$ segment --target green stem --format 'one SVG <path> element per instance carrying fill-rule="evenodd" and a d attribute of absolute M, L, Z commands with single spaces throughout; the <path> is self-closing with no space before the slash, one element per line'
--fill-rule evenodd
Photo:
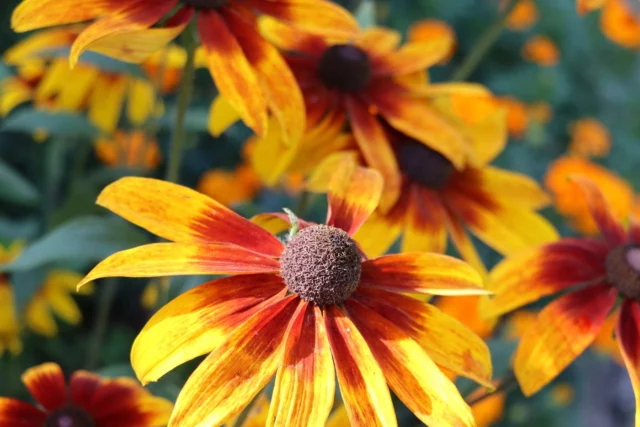
<path fill-rule="evenodd" d="M 185 30 L 182 35 L 184 46 L 187 52 L 187 56 L 179 92 L 176 120 L 171 142 L 170 156 L 165 179 L 170 182 L 177 182 L 179 177 L 179 172 L 182 154 L 186 137 L 185 125 L 185 121 L 189 104 L 191 100 L 195 73 L 195 61 L 196 43 L 193 27 L 191 23 Z"/>
<path fill-rule="evenodd" d="M 101 288 L 101 292 L 94 322 L 94 327 L 92 333 L 92 339 L 90 343 L 85 366 L 87 370 L 93 370 L 97 368 L 99 364 L 100 356 L 104 341 L 109 320 L 109 313 L 116 295 L 117 287 L 117 279 L 107 279 Z"/>
<path fill-rule="evenodd" d="M 485 32 L 472 48 L 471 51 L 460 66 L 455 70 L 450 80 L 454 82 L 466 80 L 473 72 L 490 49 L 498 39 L 504 27 L 509 15 L 519 0 L 512 0 L 501 15 Z"/>

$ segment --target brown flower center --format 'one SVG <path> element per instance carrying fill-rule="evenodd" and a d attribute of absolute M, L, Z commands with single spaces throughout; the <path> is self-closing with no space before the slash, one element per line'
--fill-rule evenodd
<path fill-rule="evenodd" d="M 448 183 L 455 171 L 455 167 L 448 159 L 438 152 L 417 141 L 410 139 L 402 141 L 397 151 L 397 155 L 400 168 L 409 178 L 431 189 L 440 189 L 445 187 Z"/>
<path fill-rule="evenodd" d="M 634 299 L 640 299 L 640 247 L 631 245 L 622 245 L 611 250 L 606 259 L 606 273 L 607 281 L 616 287 L 623 296 Z"/>
<path fill-rule="evenodd" d="M 339 44 L 331 47 L 326 50 L 321 58 L 317 72 L 319 77 L 326 86 L 337 89 L 343 92 L 356 92 L 366 87 L 370 81 L 372 72 L 369 56 L 361 49 L 352 45 L 346 44 Z"/>
<path fill-rule="evenodd" d="M 193 7 L 199 9 L 210 9 L 214 10 L 219 8 L 227 4 L 230 0 L 181 0 L 185 5 Z"/>
<path fill-rule="evenodd" d="M 302 230 L 293 237 L 286 246 L 280 260 L 281 265 L 280 272 L 290 292 L 297 294 L 304 300 L 312 302 L 320 306 L 339 304 L 351 296 L 356 289 L 359 282 L 361 271 L 361 259 L 357 246 L 347 233 L 335 227 L 324 225 L 315 225 Z"/>
<path fill-rule="evenodd" d="M 95 425 L 90 415 L 80 408 L 69 406 L 52 413 L 47 419 L 44 427 L 94 427 Z"/>

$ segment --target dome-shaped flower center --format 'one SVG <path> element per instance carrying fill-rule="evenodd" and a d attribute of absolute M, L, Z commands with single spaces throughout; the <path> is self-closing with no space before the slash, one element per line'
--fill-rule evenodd
<path fill-rule="evenodd" d="M 621 245 L 613 249 L 606 258 L 606 271 L 607 281 L 613 285 L 619 290 L 621 294 L 627 297 L 640 300 L 640 246 Z"/>
<path fill-rule="evenodd" d="M 47 419 L 44 427 L 94 427 L 95 425 L 91 417 L 86 412 L 79 408 L 69 406 L 52 413 Z"/>
<path fill-rule="evenodd" d="M 312 302 L 320 306 L 339 304 L 351 296 L 356 289 L 360 278 L 361 270 L 361 258 L 355 243 L 346 232 L 335 227 L 324 225 L 315 225 L 302 230 L 293 237 L 286 246 L 280 260 L 281 265 L 280 272 L 289 290 L 299 296 L 304 300 Z"/>
<path fill-rule="evenodd" d="M 409 139 L 401 142 L 398 148 L 397 155 L 400 168 L 409 178 L 431 189 L 440 189 L 445 187 L 454 173 L 456 169 L 448 159 L 438 152 L 417 141 Z"/>
<path fill-rule="evenodd" d="M 217 9 L 227 4 L 229 0 L 181 0 L 185 5 L 200 9 Z"/>
<path fill-rule="evenodd" d="M 372 71 L 369 56 L 361 49 L 355 46 L 347 44 L 341 44 L 332 46 L 326 50 L 320 60 L 317 72 L 319 77 L 326 86 L 337 89 L 344 92 L 356 92 L 366 87 L 370 80 Z"/>

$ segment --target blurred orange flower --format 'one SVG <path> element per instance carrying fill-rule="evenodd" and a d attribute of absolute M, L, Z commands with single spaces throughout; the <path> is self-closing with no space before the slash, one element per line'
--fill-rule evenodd
<path fill-rule="evenodd" d="M 534 0 L 519 0 L 518 2 L 508 16 L 505 25 L 509 29 L 517 31 L 523 31 L 529 28 L 535 24 L 539 18 L 538 9 Z"/>
<path fill-rule="evenodd" d="M 478 296 L 464 296 L 455 298 L 447 297 L 442 297 L 437 299 L 435 304 L 440 310 L 461 322 L 482 338 L 485 339 L 491 336 L 498 319 L 487 319 L 480 314 L 479 305 L 484 297 Z"/>
<path fill-rule="evenodd" d="M 248 201 L 254 198 L 263 186 L 262 181 L 250 165 L 242 164 L 237 167 L 233 170 L 213 169 L 203 174 L 197 186 L 198 191 L 211 197 L 223 204 L 227 206 Z"/>
<path fill-rule="evenodd" d="M 607 0 L 577 0 L 576 3 L 578 13 L 581 15 L 588 12 L 601 8 Z"/>
<path fill-rule="evenodd" d="M 506 398 L 506 393 L 502 392 L 500 393 L 496 393 L 483 399 L 477 403 L 471 406 L 472 412 L 476 421 L 476 427 L 489 427 L 500 420 L 504 413 Z"/>
<path fill-rule="evenodd" d="M 571 137 L 571 141 L 568 149 L 569 153 L 575 155 L 583 157 L 605 157 L 609 152 L 611 144 L 611 137 L 607 128 L 598 120 L 591 118 L 585 118 L 573 122 L 569 127 L 569 133 Z"/>
<path fill-rule="evenodd" d="M 547 67 L 556 65 L 560 58 L 560 53 L 555 43 L 548 37 L 541 35 L 536 35 L 525 44 L 522 50 L 523 57 L 528 61 L 533 62 L 541 66 Z"/>
<path fill-rule="evenodd" d="M 437 39 L 449 38 L 451 40 L 449 53 L 438 63 L 443 63 L 448 62 L 455 52 L 457 44 L 455 31 L 453 29 L 449 24 L 443 21 L 435 19 L 427 19 L 416 22 L 408 28 L 407 39 L 418 42 L 421 41 L 427 41 Z"/>
<path fill-rule="evenodd" d="M 96 141 L 95 146 L 96 153 L 99 159 L 104 163 L 110 166 L 116 167 L 125 167 L 133 169 L 155 169 L 161 161 L 161 154 L 156 140 L 148 135 L 142 130 L 135 130 L 130 132 L 118 130 L 109 138 L 101 138 Z"/>
<path fill-rule="evenodd" d="M 529 123 L 529 117 L 527 109 L 527 105 L 523 102 L 512 96 L 502 96 L 497 98 L 502 106 L 507 110 L 507 126 L 509 135 L 516 139 L 520 139 L 524 137 Z"/>
<path fill-rule="evenodd" d="M 615 43 L 628 48 L 640 48 L 640 4 L 635 5 L 631 4 L 634 0 L 607 0 L 604 5 L 601 14 L 601 29 L 604 35 Z"/>
<path fill-rule="evenodd" d="M 571 175 L 581 175 L 589 178 L 600 189 L 611 208 L 614 216 L 619 219 L 626 218 L 632 211 L 634 204 L 634 194 L 630 185 L 616 174 L 601 166 L 579 157 L 564 156 L 558 159 L 551 164 L 547 171 L 545 178 L 545 185 L 553 195 L 555 207 L 558 212 L 567 217 L 572 227 L 586 235 L 593 235 L 597 233 L 597 227 L 588 210 L 586 202 L 583 197 L 580 197 L 579 188 L 576 184 L 568 179 Z"/>

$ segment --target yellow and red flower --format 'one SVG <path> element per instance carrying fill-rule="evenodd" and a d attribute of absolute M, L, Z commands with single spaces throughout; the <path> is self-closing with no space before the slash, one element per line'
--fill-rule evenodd
<path fill-rule="evenodd" d="M 487 385 L 491 374 L 490 357 L 485 343 L 464 326 L 427 303 L 403 294 L 410 293 L 445 295 L 485 294 L 480 277 L 467 263 L 444 255 L 423 253 L 396 254 L 368 260 L 351 238 L 377 205 L 383 184 L 379 173 L 346 162 L 337 168 L 328 195 L 329 205 L 326 226 L 297 220 L 285 244 L 268 231 L 282 232 L 292 224 L 285 214 L 262 214 L 251 223 L 215 201 L 192 190 L 173 184 L 145 178 L 125 178 L 105 188 L 97 203 L 171 242 L 143 246 L 114 254 L 96 266 L 80 283 L 108 276 L 141 277 L 196 274 L 227 274 L 231 276 L 206 283 L 184 293 L 155 314 L 137 337 L 132 350 L 132 365 L 142 382 L 154 381 L 180 364 L 204 354 L 210 353 L 190 377 L 178 398 L 170 426 L 218 425 L 239 413 L 275 374 L 275 388 L 268 418 L 275 424 L 323 426 L 333 405 L 335 373 L 352 425 L 394 425 L 396 421 L 387 383 L 421 421 L 431 425 L 475 425 L 469 408 L 439 366 Z"/>
<path fill-rule="evenodd" d="M 12 14 L 12 27 L 17 31 L 25 31 L 45 27 L 94 20 L 78 37 L 71 46 L 70 63 L 75 65 L 83 51 L 90 49 L 125 61 L 140 62 L 166 45 L 185 29 L 190 22 L 195 19 L 210 71 L 219 91 L 238 112 L 247 125 L 258 134 L 265 134 L 267 126 L 267 112 L 271 111 L 282 127 L 288 141 L 297 142 L 304 130 L 304 105 L 300 91 L 290 70 L 275 47 L 262 38 L 258 30 L 255 12 L 270 15 L 308 32 L 326 35 L 350 36 L 357 28 L 357 24 L 347 11 L 325 0 L 112 0 L 89 2 L 82 0 L 24 0 Z M 156 27 L 164 18 L 167 22 Z"/>
<path fill-rule="evenodd" d="M 631 217 L 627 230 L 613 215 L 602 193 L 594 183 L 583 177 L 573 176 L 573 180 L 581 190 L 603 239 L 587 238 L 567 238 L 558 242 L 541 246 L 506 259 L 495 267 L 491 274 L 490 288 L 496 294 L 484 307 L 486 315 L 500 315 L 549 295 L 563 293 L 538 313 L 536 320 L 523 334 L 514 358 L 514 371 L 525 395 L 532 395 L 551 381 L 593 343 L 613 309 L 617 312 L 616 337 L 640 407 L 640 346 L 638 338 L 640 333 L 640 222 Z"/>
<path fill-rule="evenodd" d="M 0 397 L 0 425 L 9 427 L 74 426 L 110 427 L 115 426 L 158 427 L 167 424 L 173 405 L 168 400 L 154 396 L 132 379 L 128 378 L 106 379 L 87 371 L 80 370 L 73 373 L 67 384 L 62 370 L 59 365 L 50 362 L 27 369 L 21 379 L 36 402 L 36 405 L 11 398 Z"/>
<path fill-rule="evenodd" d="M 148 135 L 143 130 L 135 130 L 130 132 L 118 130 L 109 138 L 104 137 L 99 139 L 95 142 L 95 148 L 98 158 L 104 163 L 110 166 L 115 167 L 139 168 L 145 170 L 152 170 L 156 168 L 161 161 L 161 153 L 156 140 Z"/>

